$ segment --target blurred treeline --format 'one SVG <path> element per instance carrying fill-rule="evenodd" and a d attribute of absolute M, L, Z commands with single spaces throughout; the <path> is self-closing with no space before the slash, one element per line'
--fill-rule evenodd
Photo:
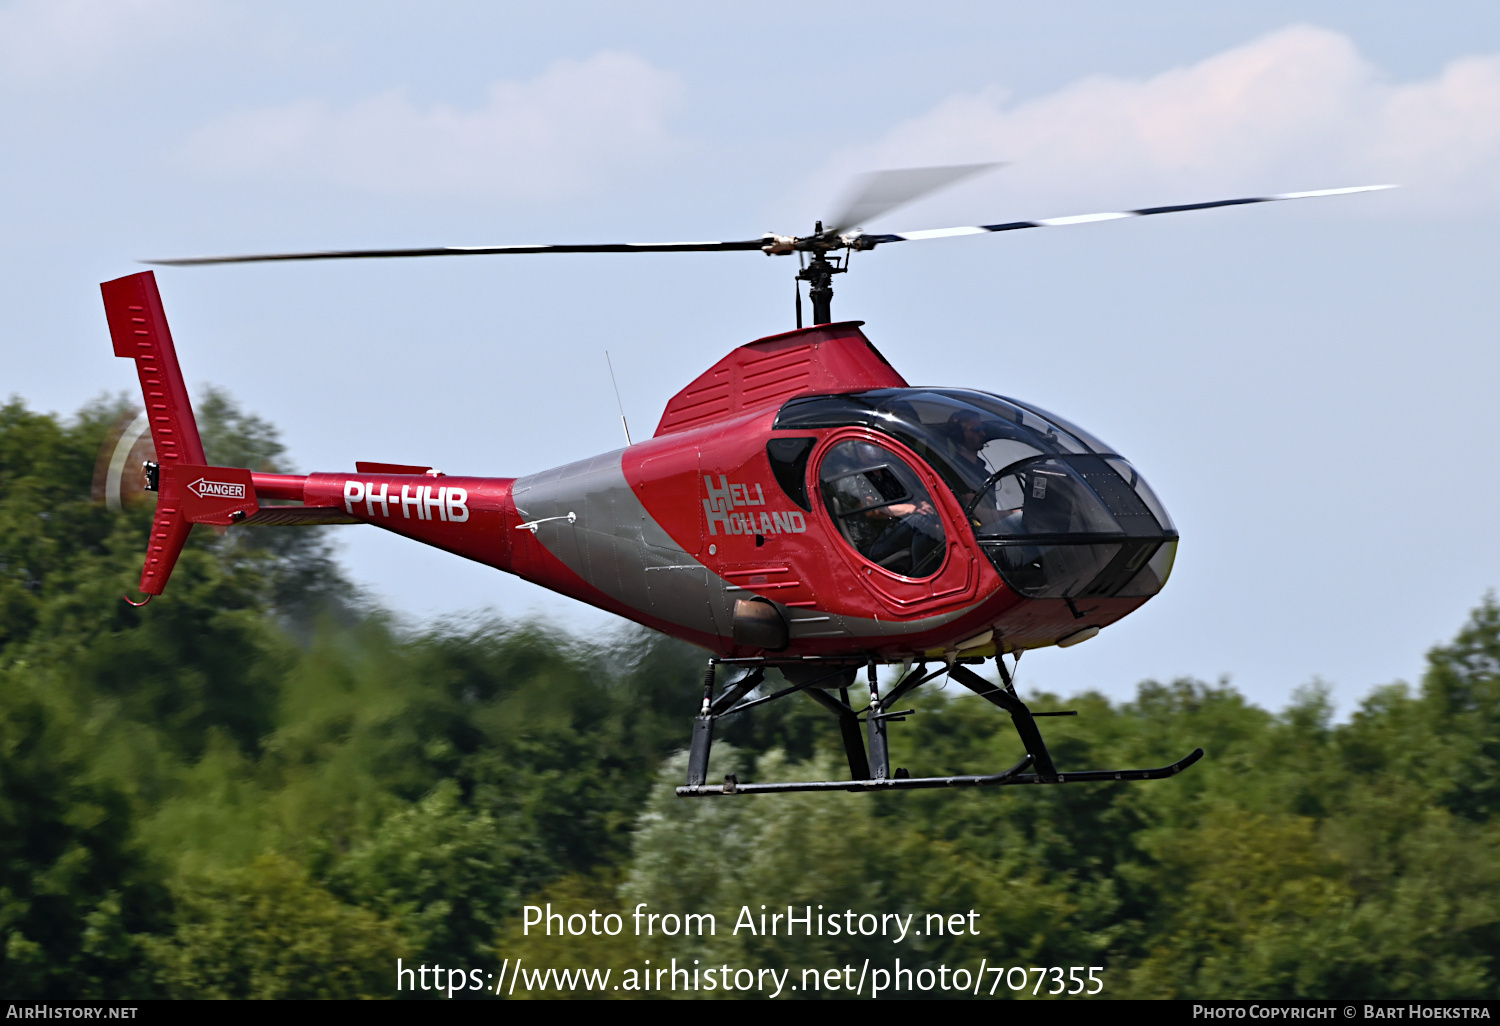
<path fill-rule="evenodd" d="M 162 600 L 135 610 L 119 598 L 137 582 L 150 510 L 112 514 L 88 496 L 97 452 L 121 405 L 101 401 L 65 423 L 12 402 L 0 410 L 0 989 L 9 998 L 395 996 L 395 960 L 493 972 L 505 956 L 539 966 L 625 969 L 643 960 L 826 969 L 871 957 L 880 965 L 1105 966 L 1106 997 L 1500 996 L 1500 607 L 1487 599 L 1451 644 L 1434 650 L 1420 688 L 1382 687 L 1337 726 L 1324 693 L 1311 687 L 1279 715 L 1250 706 L 1228 685 L 1143 683 L 1134 702 L 1034 695 L 1036 708 L 1077 708 L 1079 718 L 1043 721 L 1057 762 L 1066 769 L 1157 765 L 1203 745 L 1209 757 L 1181 777 L 1157 783 L 873 795 L 788 795 L 687 801 L 672 796 L 701 686 L 701 653 L 637 630 L 587 644 L 540 626 L 482 620 L 403 629 L 346 583 L 317 530 L 197 531 Z M 1007 717 L 951 690 L 916 697 L 920 715 L 892 728 L 895 762 L 918 774 L 998 771 L 1022 754 Z M 743 780 L 844 772 L 832 722 L 813 703 L 793 700 L 722 726 L 715 774 L 737 766 Z M 883 942 L 730 935 L 740 905 L 885 912 L 981 912 L 980 936 Z M 715 912 L 720 933 L 705 940 L 521 936 L 520 905 L 551 901 L 555 911 L 627 911 L 643 900 L 653 912 Z M 199 407 L 210 461 L 275 469 L 282 451 L 269 427 L 215 394 Z"/>

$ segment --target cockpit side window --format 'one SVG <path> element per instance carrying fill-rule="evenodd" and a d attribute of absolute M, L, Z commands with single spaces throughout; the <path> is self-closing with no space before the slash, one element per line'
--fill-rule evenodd
<path fill-rule="evenodd" d="M 940 570 L 946 550 L 946 534 L 930 493 L 912 468 L 893 452 L 869 441 L 853 440 L 836 443 L 823 458 L 818 473 L 824 501 L 842 536 L 865 558 L 898 575 L 911 578 L 926 578 Z"/>

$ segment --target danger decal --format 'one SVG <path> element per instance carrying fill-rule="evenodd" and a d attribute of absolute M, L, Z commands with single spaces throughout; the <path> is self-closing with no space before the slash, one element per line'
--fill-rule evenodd
<path fill-rule="evenodd" d="M 246 498 L 246 488 L 243 483 L 210 481 L 204 478 L 200 478 L 187 485 L 188 490 L 198 498 L 223 498 L 242 499 Z"/>

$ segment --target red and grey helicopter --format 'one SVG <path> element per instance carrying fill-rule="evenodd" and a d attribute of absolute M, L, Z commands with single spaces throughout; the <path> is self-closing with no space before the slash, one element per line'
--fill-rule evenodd
<path fill-rule="evenodd" d="M 840 215 L 809 234 L 722 242 L 437 248 L 291 253 L 153 261 L 163 265 L 460 255 L 746 251 L 799 256 L 796 329 L 735 348 L 671 398 L 650 440 L 520 479 L 449 475 L 427 467 L 359 461 L 352 472 L 281 475 L 207 464 L 152 271 L 101 285 L 115 354 L 136 361 L 146 409 L 115 447 L 107 472 L 117 490 L 148 429 L 155 456 L 144 462 L 144 487 L 159 494 L 140 586 L 146 601 L 162 593 L 192 526 L 372 524 L 499 569 L 709 650 L 682 796 L 1150 780 L 1174 775 L 1203 757 L 1201 748 L 1167 766 L 1147 769 L 1064 771 L 1055 765 L 1037 726 L 1035 713 L 1020 699 L 1003 655 L 1085 641 L 1144 604 L 1167 583 L 1179 535 L 1158 497 L 1126 457 L 1079 426 L 1024 401 L 973 388 L 912 387 L 852 321 L 833 321 L 831 283 L 853 252 L 906 241 L 1027 229 L 1365 191 L 1376 186 L 1233 199 L 1032 221 L 868 235 L 858 224 L 983 168 L 970 165 L 867 175 Z M 1014 767 L 987 775 L 916 777 L 889 764 L 887 727 L 913 712 L 897 706 L 914 689 L 945 674 L 1010 715 L 1027 753 Z M 837 717 L 851 773 L 848 780 L 759 783 L 706 780 L 715 721 L 802 692 Z M 801 282 L 808 283 L 813 325 L 802 327 Z M 877 668 L 900 666 L 895 683 L 881 693 Z M 972 667 L 994 658 L 1001 684 L 985 679 Z M 771 691 L 766 673 L 774 668 L 786 685 Z"/>

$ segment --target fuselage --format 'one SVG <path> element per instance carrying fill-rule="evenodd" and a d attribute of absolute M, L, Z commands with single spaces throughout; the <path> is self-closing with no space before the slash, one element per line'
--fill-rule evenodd
<path fill-rule="evenodd" d="M 672 399 L 654 437 L 623 449 L 519 479 L 401 473 L 313 474 L 304 481 L 302 499 L 310 506 L 338 506 L 351 517 L 463 555 L 732 658 L 926 658 L 1034 648 L 1089 636 L 1142 605 L 1164 585 L 1178 537 L 1160 504 L 1133 468 L 1091 435 L 1033 407 L 978 391 L 909 387 L 850 322 L 774 336 L 739 348 Z"/>

